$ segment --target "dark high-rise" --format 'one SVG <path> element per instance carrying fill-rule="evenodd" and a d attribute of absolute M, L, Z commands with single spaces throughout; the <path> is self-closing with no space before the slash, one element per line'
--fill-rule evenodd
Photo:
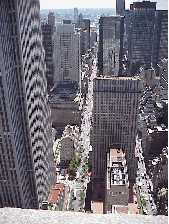
<path fill-rule="evenodd" d="M 157 64 L 163 59 L 166 58 L 168 58 L 168 10 L 157 10 L 155 13 L 155 31 L 154 42 L 153 59 L 153 64 L 154 68 L 158 68 Z"/>
<path fill-rule="evenodd" d="M 56 31 L 55 22 L 55 16 L 54 12 L 49 12 L 48 17 L 48 23 L 51 27 L 52 34 Z"/>
<path fill-rule="evenodd" d="M 132 34 L 131 55 L 131 65 L 130 63 L 131 68 L 130 71 L 131 75 L 134 75 L 140 67 L 141 66 L 145 68 L 150 68 L 153 58 L 154 33 L 155 18 L 156 2 L 144 1 L 142 2 L 133 2 L 132 17 Z"/>
<path fill-rule="evenodd" d="M 125 0 L 116 0 L 116 15 L 124 16 L 122 15 L 124 15 L 125 5 Z"/>
<path fill-rule="evenodd" d="M 43 45 L 45 52 L 45 56 L 46 70 L 47 86 L 48 91 L 54 86 L 53 75 L 53 54 L 52 37 L 52 29 L 51 25 L 48 24 L 42 21 L 41 26 L 43 38 Z"/>
<path fill-rule="evenodd" d="M 89 49 L 90 49 L 90 20 L 88 19 L 83 19 L 83 17 L 81 13 L 80 13 L 78 17 L 77 23 L 75 25 L 76 28 L 80 28 L 81 35 L 80 35 L 81 55 L 83 55 L 87 54 Z"/>
<path fill-rule="evenodd" d="M 78 9 L 76 8 L 74 8 L 74 22 L 76 23 L 78 19 Z"/>
<path fill-rule="evenodd" d="M 2 0 L 0 3 L 0 167 L 0 207 L 9 207 L 38 208 L 42 206 L 42 201 L 47 200 L 50 190 L 56 184 L 52 142 L 52 134 L 50 118 L 50 110 L 48 105 L 47 88 L 45 73 L 44 52 L 42 42 L 40 16 L 40 6 L 38 0 Z"/>
<path fill-rule="evenodd" d="M 122 70 L 123 64 L 122 66 L 123 52 L 123 44 L 124 24 L 124 17 L 119 16 L 115 16 L 105 17 L 101 16 L 99 22 L 99 54 L 98 58 L 99 66 L 99 74 L 105 76 L 122 76 Z"/>

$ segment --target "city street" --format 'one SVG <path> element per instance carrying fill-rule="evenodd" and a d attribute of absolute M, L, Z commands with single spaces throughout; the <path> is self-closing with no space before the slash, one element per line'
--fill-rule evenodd
<path fill-rule="evenodd" d="M 81 127 L 81 134 L 80 139 L 81 139 L 79 143 L 81 143 L 83 147 L 83 151 L 81 155 L 81 162 L 77 170 L 77 174 L 75 179 L 73 180 L 68 180 L 68 175 L 64 176 L 59 175 L 58 178 L 58 182 L 63 183 L 68 186 L 70 187 L 70 193 L 73 189 L 74 193 L 74 211 L 79 211 L 79 210 L 83 211 L 85 204 L 81 206 L 79 206 L 81 200 L 80 195 L 80 190 L 82 190 L 82 187 L 86 187 L 84 191 L 86 191 L 90 178 L 87 174 L 84 178 L 83 173 L 83 165 L 85 164 L 83 160 L 87 157 L 87 159 L 89 155 L 90 141 L 90 130 L 92 118 L 93 98 L 92 99 L 93 93 L 93 80 L 96 76 L 97 69 L 96 62 L 97 59 L 95 58 L 92 72 L 89 83 L 88 89 L 88 93 L 86 99 L 86 105 L 84 105 L 82 116 L 83 117 Z M 68 205 L 67 209 L 69 209 L 70 196 L 69 192 L 67 204 Z M 85 197 L 84 200 L 85 202 Z"/>
<path fill-rule="evenodd" d="M 146 173 L 146 171 L 143 154 L 141 144 L 141 140 L 137 138 L 136 145 L 137 148 L 139 153 L 138 171 L 137 174 L 138 174 L 137 181 L 137 185 L 139 186 L 140 190 L 140 194 L 142 199 L 145 200 L 145 206 L 143 206 L 143 208 L 145 207 L 146 211 L 145 211 L 147 215 L 155 215 L 156 213 L 156 207 L 151 193 L 153 190 L 153 185 L 149 177 Z"/>

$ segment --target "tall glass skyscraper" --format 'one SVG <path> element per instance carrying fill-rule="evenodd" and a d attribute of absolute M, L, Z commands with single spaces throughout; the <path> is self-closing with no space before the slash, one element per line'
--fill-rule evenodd
<path fill-rule="evenodd" d="M 125 0 L 116 0 L 116 15 L 124 16 L 122 15 L 124 15 L 125 5 Z"/>
<path fill-rule="evenodd" d="M 153 58 L 154 33 L 155 18 L 156 2 L 144 1 L 142 2 L 133 2 L 132 23 L 132 34 L 131 65 L 131 75 L 134 75 L 135 73 L 140 67 L 141 66 L 145 68 L 150 68 Z"/>
<path fill-rule="evenodd" d="M 47 86 L 45 74 L 44 53 L 42 42 L 40 16 L 40 6 L 38 0 L 2 0 L 0 3 L 0 207 L 8 206 L 12 207 L 35 208 L 41 207 L 42 201 L 47 200 L 49 192 L 56 182 L 55 175 L 55 170 L 52 146 L 52 134 L 50 116 L 50 111 L 48 103 L 47 90 Z"/>
<path fill-rule="evenodd" d="M 122 69 L 123 49 L 123 44 L 124 24 L 124 17 L 119 16 L 115 16 L 105 17 L 101 16 L 100 18 L 99 25 L 99 55 L 98 59 L 99 63 L 99 74 L 105 76 L 121 76 L 122 74 Z"/>

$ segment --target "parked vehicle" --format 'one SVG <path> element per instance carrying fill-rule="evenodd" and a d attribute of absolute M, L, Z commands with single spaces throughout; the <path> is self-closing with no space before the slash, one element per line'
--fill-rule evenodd
<path fill-rule="evenodd" d="M 62 169 L 60 173 L 62 175 L 60 176 L 65 176 L 65 169 Z"/>

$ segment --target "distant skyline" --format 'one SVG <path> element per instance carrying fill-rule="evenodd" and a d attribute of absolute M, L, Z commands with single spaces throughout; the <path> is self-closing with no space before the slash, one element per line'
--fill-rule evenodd
<path fill-rule="evenodd" d="M 76 0 L 68 1 L 64 1 L 46 0 L 40 0 L 40 5 L 41 9 L 71 9 L 76 8 L 76 7 L 80 9 L 81 8 L 116 8 L 116 1 L 105 0 L 103 1 L 97 1 L 85 0 L 85 2 Z M 168 10 L 168 0 L 156 0 L 158 1 L 152 0 L 152 2 L 157 2 L 157 9 L 163 10 L 162 9 Z M 128 9 L 130 8 L 130 4 L 134 3 L 133 2 L 133 0 L 126 0 L 125 3 L 125 8 Z M 139 1 L 141 0 L 137 0 Z"/>

